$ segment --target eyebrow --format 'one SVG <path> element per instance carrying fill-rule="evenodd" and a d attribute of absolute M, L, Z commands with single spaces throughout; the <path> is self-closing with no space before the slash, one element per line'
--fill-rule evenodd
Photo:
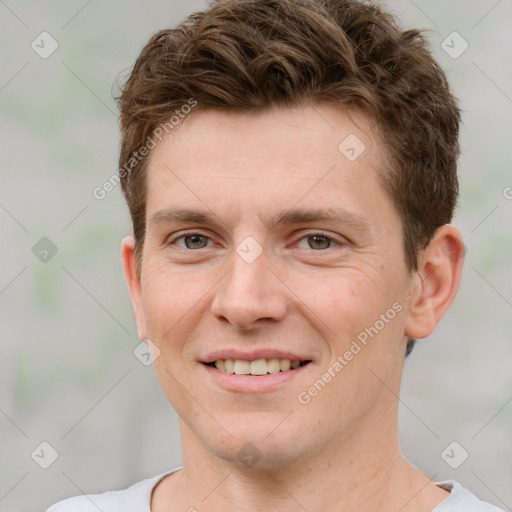
<path fill-rule="evenodd" d="M 271 226 L 282 225 L 300 224 L 320 222 L 326 222 L 343 225 L 363 234 L 369 234 L 371 230 L 371 224 L 368 218 L 354 212 L 351 212 L 343 208 L 306 208 L 302 209 L 294 208 L 296 209 L 287 210 L 280 212 L 271 218 Z M 153 214 L 148 221 L 148 225 L 154 226 L 179 222 L 187 223 L 212 224 L 221 223 L 226 226 L 224 222 L 220 221 L 219 217 L 210 211 L 178 207 L 173 207 L 161 210 Z"/>

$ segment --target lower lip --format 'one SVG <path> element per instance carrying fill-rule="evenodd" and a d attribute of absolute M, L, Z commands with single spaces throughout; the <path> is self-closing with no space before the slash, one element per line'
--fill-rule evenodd
<path fill-rule="evenodd" d="M 290 380 L 303 374 L 312 363 L 308 363 L 293 370 L 259 376 L 230 374 L 221 371 L 211 366 L 200 363 L 201 365 L 216 382 L 218 384 L 229 391 L 240 393 L 247 393 L 252 394 L 270 392 L 279 388 Z"/>

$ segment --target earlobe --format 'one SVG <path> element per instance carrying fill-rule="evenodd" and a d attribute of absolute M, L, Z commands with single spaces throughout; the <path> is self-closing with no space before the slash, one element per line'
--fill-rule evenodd
<path fill-rule="evenodd" d="M 429 244 L 420 254 L 418 260 L 418 268 L 413 279 L 410 293 L 411 299 L 408 317 L 406 324 L 405 335 L 418 339 L 424 338 L 432 334 L 440 320 L 455 298 L 460 282 L 465 250 L 461 234 L 455 226 L 449 224 L 439 227 Z"/>
<path fill-rule="evenodd" d="M 121 243 L 121 256 L 124 274 L 130 295 L 136 320 L 139 338 L 143 340 L 147 338 L 147 333 L 142 298 L 141 280 L 136 268 L 135 253 L 135 241 L 133 236 L 126 236 Z"/>

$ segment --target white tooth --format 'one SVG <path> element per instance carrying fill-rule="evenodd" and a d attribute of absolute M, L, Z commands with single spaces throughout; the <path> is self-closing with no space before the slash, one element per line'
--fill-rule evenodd
<path fill-rule="evenodd" d="M 224 361 L 225 369 L 226 373 L 230 374 L 234 373 L 234 360 L 232 359 L 227 359 Z"/>
<path fill-rule="evenodd" d="M 291 368 L 294 369 L 298 368 L 300 365 L 300 361 L 296 360 L 291 363 Z"/>
<path fill-rule="evenodd" d="M 266 375 L 267 373 L 267 363 L 265 359 L 257 359 L 259 360 L 255 360 L 250 363 L 250 374 L 255 375 Z"/>
<path fill-rule="evenodd" d="M 250 362 L 245 360 L 235 360 L 234 363 L 234 373 L 240 375 L 246 375 L 250 374 Z"/>
<path fill-rule="evenodd" d="M 290 369 L 291 363 L 289 359 L 281 359 L 279 360 L 280 370 L 282 371 L 286 371 Z"/>
<path fill-rule="evenodd" d="M 224 360 L 223 360 L 220 359 L 215 361 L 215 367 L 223 372 L 226 372 L 225 364 Z"/>
<path fill-rule="evenodd" d="M 279 359 L 269 359 L 267 362 L 267 370 L 269 374 L 278 373 L 280 370 L 280 363 Z"/>

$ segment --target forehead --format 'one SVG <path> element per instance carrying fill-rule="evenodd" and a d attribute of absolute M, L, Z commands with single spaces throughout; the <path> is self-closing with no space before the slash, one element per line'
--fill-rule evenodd
<path fill-rule="evenodd" d="M 272 109 L 262 112 L 226 112 L 214 110 L 198 110 L 189 115 L 177 129 L 164 138 L 152 152 L 148 167 L 147 218 L 151 218 L 164 207 L 188 207 L 193 204 L 202 210 L 224 208 L 226 214 L 236 221 L 242 211 L 258 210 L 274 220 L 283 209 L 287 210 L 297 205 L 308 209 L 339 206 L 349 210 L 362 210 L 365 203 L 388 200 L 378 175 L 383 173 L 384 161 L 381 142 L 364 116 L 355 113 L 350 115 L 331 105 L 316 105 L 301 107 Z"/>
<path fill-rule="evenodd" d="M 355 162 L 361 154 L 367 163 L 372 159 L 379 159 L 383 147 L 365 115 L 357 112 L 348 112 L 329 104 L 315 104 L 310 106 L 275 107 L 261 111 L 238 112 L 209 109 L 193 111 L 180 122 L 162 141 L 153 152 L 151 158 L 153 160 L 170 146 L 175 153 L 181 157 L 186 156 L 179 150 L 195 146 L 198 152 L 189 156 L 196 161 L 204 156 L 220 155 L 225 160 L 236 160 L 240 161 L 257 156 L 261 161 L 268 155 L 274 159 L 279 156 L 284 157 L 292 163 L 322 158 L 332 163 L 342 154 L 348 161 Z"/>

